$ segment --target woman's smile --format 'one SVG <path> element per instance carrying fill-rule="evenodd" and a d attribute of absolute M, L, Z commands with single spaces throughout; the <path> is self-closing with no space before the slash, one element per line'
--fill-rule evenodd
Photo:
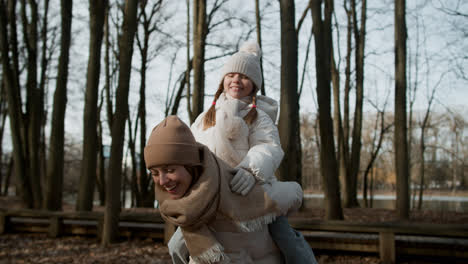
<path fill-rule="evenodd" d="M 178 165 L 160 165 L 162 166 L 157 166 L 150 169 L 154 180 L 155 184 L 160 186 L 169 194 L 171 199 L 179 199 L 185 195 L 191 184 L 192 180 L 192 175 L 186 170 L 184 166 Z"/>

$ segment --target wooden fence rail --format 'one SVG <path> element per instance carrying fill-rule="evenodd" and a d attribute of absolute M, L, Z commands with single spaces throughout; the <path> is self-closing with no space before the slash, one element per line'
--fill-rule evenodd
<path fill-rule="evenodd" d="M 289 222 L 296 229 L 302 231 L 312 248 L 326 250 L 338 250 L 379 253 L 382 263 L 395 263 L 398 255 L 412 255 L 441 257 L 445 257 L 453 259 L 463 259 L 468 262 L 468 224 L 441 224 L 401 222 L 357 223 L 342 221 L 318 221 L 302 219 L 290 219 Z"/>
<path fill-rule="evenodd" d="M 290 218 L 289 222 L 296 229 L 303 233 L 309 243 L 314 250 L 366 252 L 379 254 L 382 263 L 396 263 L 400 255 L 432 256 L 445 258 L 453 260 L 462 260 L 468 262 L 468 223 L 463 225 L 418 223 L 408 222 L 356 223 L 341 221 L 320 221 L 294 218 Z M 100 236 L 103 222 L 103 212 L 56 212 L 32 210 L 0 210 L 0 234 L 8 232 L 35 232 L 48 233 L 52 238 L 64 235 L 85 235 Z M 173 227 L 165 224 L 159 213 L 155 211 L 150 213 L 132 212 L 124 212 L 120 213 L 119 232 L 122 237 L 147 237 L 167 242 L 173 231 Z"/>

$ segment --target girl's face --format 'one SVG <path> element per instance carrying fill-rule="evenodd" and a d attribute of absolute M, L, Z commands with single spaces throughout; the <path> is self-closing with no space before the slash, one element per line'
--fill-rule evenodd
<path fill-rule="evenodd" d="M 224 90 L 224 92 L 228 93 L 231 97 L 238 99 L 242 98 L 251 94 L 253 90 L 254 86 L 251 80 L 246 76 L 242 74 L 238 73 L 229 73 L 224 76 L 223 84 Z"/>
<path fill-rule="evenodd" d="M 154 182 L 158 185 L 170 195 L 170 199 L 174 200 L 179 199 L 183 197 L 190 187 L 192 180 L 192 175 L 186 170 L 184 166 L 178 165 L 160 165 L 162 166 L 157 166 L 150 169 Z"/>

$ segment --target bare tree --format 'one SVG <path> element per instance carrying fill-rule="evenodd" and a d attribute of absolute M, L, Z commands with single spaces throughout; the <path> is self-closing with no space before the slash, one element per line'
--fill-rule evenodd
<path fill-rule="evenodd" d="M 128 103 L 129 85 L 131 73 L 131 64 L 133 52 L 133 46 L 134 38 L 137 26 L 137 14 L 138 0 L 126 0 L 124 10 L 123 32 L 119 42 L 119 60 L 120 66 L 118 86 L 116 93 L 116 105 L 111 133 L 112 137 L 111 151 L 107 176 L 106 193 L 106 201 L 103 232 L 102 237 L 102 245 L 107 245 L 116 241 L 118 237 L 118 229 L 119 215 L 121 207 L 120 194 L 122 176 L 121 174 L 123 150 L 123 145 L 125 134 L 125 125 L 128 114 Z M 111 176 L 113 180 L 109 180 Z"/>
<path fill-rule="evenodd" d="M 425 136 L 426 128 L 430 125 L 430 121 L 431 107 L 435 96 L 436 86 L 434 86 L 428 102 L 428 106 L 422 122 L 421 123 L 420 127 L 421 131 L 420 138 L 420 161 L 419 174 L 420 178 L 419 187 L 419 197 L 417 209 L 421 210 L 422 206 L 423 193 L 424 187 L 425 162 L 425 158 L 424 156 L 426 147 Z"/>
<path fill-rule="evenodd" d="M 378 107 L 372 104 L 377 110 L 377 115 L 375 120 L 374 133 L 370 153 L 370 158 L 367 164 L 363 174 L 363 199 L 365 207 L 372 207 L 371 202 L 369 202 L 368 196 L 369 188 L 372 198 L 372 188 L 373 190 L 372 178 L 370 185 L 368 182 L 369 174 L 373 172 L 374 164 L 377 159 L 383 143 L 385 134 L 389 131 L 393 124 L 386 124 L 385 119 L 385 112 L 387 101 L 386 99 L 382 110 L 378 109 Z M 377 141 L 377 144 L 374 143 Z"/>
<path fill-rule="evenodd" d="M 46 193 L 44 201 L 44 208 L 51 210 L 61 210 L 62 206 L 63 177 L 64 155 L 64 150 L 65 114 L 67 98 L 67 90 L 69 55 L 69 51 L 71 39 L 72 11 L 73 1 L 69 0 L 61 0 L 61 14 L 62 22 L 61 27 L 62 31 L 61 36 L 61 49 L 56 87 L 54 95 L 54 106 L 52 116 L 52 124 L 48 157 Z"/>
<path fill-rule="evenodd" d="M 80 179 L 79 190 L 76 205 L 76 210 L 81 211 L 91 211 L 93 206 L 94 189 L 96 177 L 97 155 L 97 123 L 98 97 L 100 69 L 101 49 L 103 34 L 104 19 L 107 7 L 107 0 L 91 1 L 89 1 L 90 23 L 90 39 L 86 89 L 85 96 L 85 100 L 83 138 L 83 152 L 82 165 Z"/>
<path fill-rule="evenodd" d="M 356 69 L 356 88 L 354 120 L 353 126 L 352 139 L 351 153 L 348 173 L 347 174 L 345 183 L 344 204 L 345 207 L 358 207 L 359 205 L 357 198 L 357 182 L 360 166 L 362 125 L 364 86 L 364 54 L 365 42 L 367 1 L 363 0 L 361 4 L 361 12 L 360 27 L 358 27 L 356 0 L 351 0 L 352 8 L 353 26 L 355 43 L 356 45 L 355 61 Z"/>
<path fill-rule="evenodd" d="M 409 205 L 410 201 L 409 192 L 409 177 L 407 127 L 406 94 L 406 48 L 407 32 L 405 12 L 406 4 L 405 0 L 396 0 L 395 3 L 395 132 L 394 137 L 395 159 L 395 167 L 397 184 L 396 189 L 396 208 L 399 219 L 409 219 Z"/>
<path fill-rule="evenodd" d="M 5 181 L 5 185 L 3 184 L 4 180 L 4 174 L 3 172 L 4 164 L 3 141 L 6 121 L 8 108 L 7 109 L 6 100 L 5 87 L 5 83 L 3 80 L 3 74 L 2 76 L 0 86 L 0 195 L 2 195 L 2 189 L 3 186 L 7 185 Z"/>
<path fill-rule="evenodd" d="M 333 10 L 333 0 L 328 0 L 324 1 L 324 9 L 322 9 L 322 1 L 318 0 L 313 0 L 311 5 L 315 43 L 317 87 L 316 85 L 319 109 L 320 141 L 320 154 L 322 179 L 325 193 L 325 206 L 327 219 L 343 219 L 343 215 L 340 197 L 337 163 L 335 153 L 333 126 L 333 122 L 331 118 L 331 89 L 330 85 L 331 79 L 331 48 L 332 43 L 331 26 L 331 17 Z"/>
<path fill-rule="evenodd" d="M 298 43 L 295 25 L 295 8 L 294 1 L 280 0 L 280 7 L 281 31 L 281 87 L 280 114 L 278 128 L 282 147 L 285 153 L 284 158 L 279 168 L 280 175 L 280 179 L 296 181 L 302 185 L 301 156 L 300 129 L 299 110 L 299 98 L 297 88 L 297 79 Z"/>
<path fill-rule="evenodd" d="M 154 1 L 149 8 L 150 10 L 148 14 L 146 8 L 149 1 L 140 1 L 140 9 L 139 18 L 140 24 L 143 30 L 143 38 L 141 41 L 138 33 L 136 34 L 137 44 L 141 55 L 140 82 L 140 100 L 138 108 L 138 118 L 140 122 L 140 154 L 138 179 L 135 178 L 136 182 L 132 183 L 132 184 L 137 186 L 134 188 L 136 199 L 136 205 L 139 206 L 152 207 L 153 203 L 152 198 L 154 197 L 154 193 L 151 189 L 151 178 L 147 172 L 144 160 L 144 149 L 146 141 L 146 76 L 148 63 L 156 56 L 152 55 L 156 53 L 161 49 L 162 45 L 152 48 L 153 52 L 150 52 L 150 40 L 151 34 L 157 30 L 158 25 L 157 17 L 162 5 L 162 0 Z M 132 157 L 136 159 L 135 149 L 133 149 Z M 129 146 L 135 147 L 134 141 L 132 145 L 129 142 Z M 136 165 L 136 161 L 134 161 L 134 165 Z"/>
<path fill-rule="evenodd" d="M 261 49 L 262 49 L 262 43 L 261 28 L 261 24 L 260 5 L 260 0 L 255 0 L 255 7 L 256 21 L 257 41 Z M 265 82 L 262 82 L 262 86 L 260 87 L 259 88 L 261 92 L 262 95 L 265 95 Z M 264 58 L 260 57 L 260 63 L 262 78 L 263 80 L 263 59 Z"/>
<path fill-rule="evenodd" d="M 11 132 L 12 136 L 17 190 L 25 207 L 40 208 L 42 205 L 42 196 L 40 150 L 41 129 L 43 121 L 43 100 L 44 96 L 43 92 L 37 84 L 37 53 L 38 17 L 37 2 L 22 0 L 20 13 L 22 24 L 25 56 L 24 61 L 27 76 L 25 87 L 26 92 L 25 105 L 25 113 L 23 110 L 20 80 L 20 57 L 16 23 L 16 1 L 8 1 L 8 9 L 3 0 L 0 7 L 1 18 L 0 30 L 1 56 L 3 68 L 3 76 L 6 87 Z"/>
<path fill-rule="evenodd" d="M 190 112 L 190 123 L 193 123 L 198 116 L 203 112 L 204 98 L 204 78 L 205 43 L 208 32 L 207 27 L 207 23 L 206 0 L 194 0 L 193 11 L 193 68 L 194 74 L 192 102 L 191 101 L 192 108 Z"/>

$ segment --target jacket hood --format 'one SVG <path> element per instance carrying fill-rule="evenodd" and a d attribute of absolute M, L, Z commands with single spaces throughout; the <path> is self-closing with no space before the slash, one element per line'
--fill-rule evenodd
<path fill-rule="evenodd" d="M 278 105 L 277 101 L 269 97 L 261 95 L 257 95 L 257 102 L 258 108 L 267 113 L 270 118 L 272 119 L 273 123 L 276 123 L 278 111 Z"/>

